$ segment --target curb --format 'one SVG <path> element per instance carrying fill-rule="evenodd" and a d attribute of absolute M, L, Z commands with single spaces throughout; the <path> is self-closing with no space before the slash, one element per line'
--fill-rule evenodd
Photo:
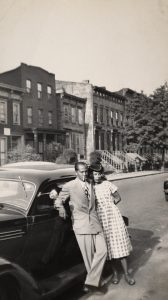
<path fill-rule="evenodd" d="M 120 174 L 112 175 L 114 174 L 106 175 L 106 178 L 111 181 L 116 181 L 126 179 L 131 179 L 133 178 L 147 176 L 156 175 L 168 173 L 167 171 L 159 171 L 149 172 L 147 171 L 142 173 L 140 172 L 139 172 L 135 174 L 134 173 Z"/>

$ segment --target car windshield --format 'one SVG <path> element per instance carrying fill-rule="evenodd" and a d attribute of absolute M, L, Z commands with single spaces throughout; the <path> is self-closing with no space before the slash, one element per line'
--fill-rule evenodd
<path fill-rule="evenodd" d="M 22 181 L 8 180 L 2 180 L 1 178 L 0 183 L 0 203 L 8 204 L 26 210 L 28 209 L 30 202 L 35 190 L 35 186 L 33 183 L 29 182 Z"/>

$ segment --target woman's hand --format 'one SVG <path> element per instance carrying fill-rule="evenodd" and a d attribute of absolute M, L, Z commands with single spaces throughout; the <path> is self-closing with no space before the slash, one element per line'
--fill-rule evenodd
<path fill-rule="evenodd" d="M 113 195 L 114 199 L 114 203 L 117 204 L 121 201 L 121 197 L 119 193 L 116 191 Z"/>

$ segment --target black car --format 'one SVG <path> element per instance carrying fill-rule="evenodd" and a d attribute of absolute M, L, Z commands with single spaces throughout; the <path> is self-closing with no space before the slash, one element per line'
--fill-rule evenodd
<path fill-rule="evenodd" d="M 64 289 L 72 284 L 76 283 L 76 279 L 78 279 L 85 274 L 85 270 L 80 253 L 71 224 L 70 213 L 69 217 L 66 221 L 59 217 L 58 211 L 54 209 L 53 202 L 48 195 L 53 188 L 59 193 L 63 185 L 67 182 L 75 178 L 75 171 L 71 168 L 46 171 L 29 169 L 15 169 L 1 168 L 0 171 L 0 300 L 25 300 L 48 299 L 53 296 L 57 295 Z M 67 213 L 69 211 L 67 206 Z"/>

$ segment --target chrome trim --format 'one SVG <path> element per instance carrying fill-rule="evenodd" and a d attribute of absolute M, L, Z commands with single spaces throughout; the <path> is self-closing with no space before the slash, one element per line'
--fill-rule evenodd
<path fill-rule="evenodd" d="M 6 234 L 15 233 L 23 232 L 22 229 L 16 229 L 18 230 L 13 230 L 9 231 L 11 230 L 7 231 L 0 232 L 0 235 Z"/>
<path fill-rule="evenodd" d="M 18 230 L 5 232 L 7 231 L 4 232 L 1 232 L 0 235 L 0 241 L 10 239 L 22 237 L 25 233 L 23 230 L 20 229 Z"/>
<path fill-rule="evenodd" d="M 19 238 L 23 236 L 23 234 L 21 235 L 12 236 L 4 237 L 0 237 L 0 241 L 9 240 Z"/>

